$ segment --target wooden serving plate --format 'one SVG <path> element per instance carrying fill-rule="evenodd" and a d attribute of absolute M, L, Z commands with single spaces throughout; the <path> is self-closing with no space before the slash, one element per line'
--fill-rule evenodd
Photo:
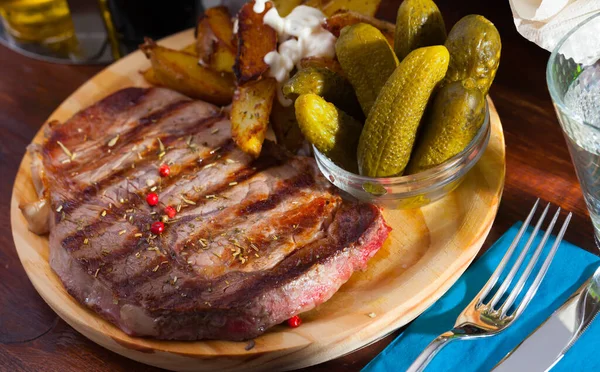
<path fill-rule="evenodd" d="M 39 293 L 58 315 L 79 332 L 98 344 L 134 360 L 168 369 L 189 371 L 274 370 L 301 368 L 323 362 L 351 352 L 377 340 L 414 319 L 442 295 L 461 275 L 479 251 L 494 220 L 503 188 L 505 171 L 505 148 L 501 124 L 493 103 L 489 101 L 492 132 L 488 148 L 478 163 L 466 176 L 463 183 L 453 192 L 444 198 L 421 209 L 384 211 L 386 220 L 393 228 L 390 238 L 370 262 L 366 271 L 357 273 L 328 302 L 303 315 L 303 325 L 295 330 L 280 324 L 255 340 L 255 347 L 245 351 L 247 343 L 222 341 L 174 342 L 130 337 L 74 300 L 66 291 L 48 264 L 48 238 L 30 233 L 18 207 L 20 202 L 34 200 L 36 196 L 30 177 L 30 158 L 26 155 L 22 162 L 14 185 L 11 206 L 12 231 L 17 252 L 28 276 Z M 141 52 L 136 52 L 108 67 L 83 85 L 52 114 L 49 120 L 65 121 L 78 111 L 122 87 L 147 85 L 137 71 L 150 66 Z M 163 40 L 162 44 L 178 49 L 193 41 L 191 29 Z M 33 141 L 42 141 L 42 129 Z"/>

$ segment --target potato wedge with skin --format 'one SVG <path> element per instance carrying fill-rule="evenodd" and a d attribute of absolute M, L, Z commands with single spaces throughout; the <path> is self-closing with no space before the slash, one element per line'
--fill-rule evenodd
<path fill-rule="evenodd" d="M 379 29 L 391 45 L 394 45 L 395 24 L 377 19 L 373 17 L 364 15 L 354 11 L 340 10 L 326 20 L 324 27 L 325 28 L 337 37 L 339 37 L 342 28 L 358 23 L 367 23 Z"/>
<path fill-rule="evenodd" d="M 243 6 L 238 14 L 238 47 L 236 61 L 234 70 L 239 86 L 251 81 L 258 80 L 268 70 L 269 66 L 264 60 L 265 55 L 277 48 L 277 35 L 274 29 L 263 23 L 263 17 L 266 12 L 274 6 L 269 1 L 265 5 L 265 11 L 259 14 L 254 12 L 253 8 L 255 1 L 247 3 Z"/>
<path fill-rule="evenodd" d="M 150 67 L 145 70 L 139 72 L 141 73 L 144 78 L 147 82 L 153 85 L 160 85 L 159 81 L 157 80 L 155 72 L 152 68 L 153 67 Z M 181 51 L 187 53 L 191 55 L 197 56 L 196 47 L 196 43 L 194 42 L 181 49 Z"/>
<path fill-rule="evenodd" d="M 236 52 L 236 45 L 234 44 L 233 25 L 230 19 L 227 9 L 223 7 L 208 8 L 204 17 L 199 20 L 196 37 L 197 37 L 196 48 L 199 52 L 200 63 L 204 66 L 220 72 L 233 73 L 233 66 L 235 62 Z"/>
<path fill-rule="evenodd" d="M 210 62 L 210 57 L 214 52 L 215 46 L 217 43 L 217 39 L 211 28 L 207 18 L 201 18 L 197 26 L 196 31 L 196 53 L 200 61 L 204 66 L 208 66 Z"/>
<path fill-rule="evenodd" d="M 140 72 L 145 80 L 149 83 L 153 85 L 160 85 L 160 83 L 157 78 L 154 69 L 151 67 L 145 70 L 141 71 Z"/>
<path fill-rule="evenodd" d="M 213 53 L 210 57 L 208 65 L 211 69 L 221 72 L 225 72 L 231 74 L 233 73 L 233 67 L 235 63 L 235 54 L 230 49 L 225 46 L 221 44 L 217 44 Z"/>
<path fill-rule="evenodd" d="M 195 42 L 191 44 L 190 44 L 185 47 L 180 50 L 191 55 L 197 56 L 197 54 L 196 43 Z"/>
<path fill-rule="evenodd" d="M 260 153 L 267 129 L 277 86 L 276 80 L 272 78 L 266 78 L 237 87 L 234 97 L 231 108 L 230 118 L 232 126 L 232 137 L 239 148 L 243 151 L 257 158 Z"/>
<path fill-rule="evenodd" d="M 144 78 L 147 82 L 153 85 L 160 85 L 159 81 L 157 80 L 156 75 L 152 67 L 150 67 L 145 70 L 139 72 L 141 73 Z M 181 51 L 187 53 L 191 55 L 197 56 L 196 47 L 196 43 L 194 42 L 181 49 Z"/>
<path fill-rule="evenodd" d="M 319 68 L 324 68 L 334 72 L 341 75 L 341 76 L 345 76 L 344 72 L 341 66 L 338 61 L 330 58 L 322 57 L 308 57 L 300 60 L 299 65 L 300 69 L 308 68 L 312 67 Z"/>
<path fill-rule="evenodd" d="M 147 39 L 145 43 L 140 47 L 150 61 L 155 74 L 156 79 L 160 85 L 173 89 L 192 98 L 201 99 L 219 105 L 225 105 L 231 102 L 235 86 L 232 75 L 217 72 L 199 65 L 197 57 L 191 55 L 183 52 L 169 49 L 158 45 L 151 40 Z"/>
<path fill-rule="evenodd" d="M 216 38 L 233 52 L 237 49 L 233 32 L 233 24 L 227 7 L 222 6 L 206 9 L 205 16 L 212 31 Z"/>

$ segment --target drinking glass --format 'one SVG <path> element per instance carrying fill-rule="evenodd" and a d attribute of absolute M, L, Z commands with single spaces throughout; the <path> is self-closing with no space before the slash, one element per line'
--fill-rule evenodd
<path fill-rule="evenodd" d="M 139 45 L 144 42 L 144 37 L 150 37 L 156 40 L 194 26 L 199 12 L 202 8 L 199 0 L 179 0 L 175 2 L 160 0 L 135 1 L 131 0 L 0 0 L 0 43 L 27 56 L 51 62 L 66 63 L 107 63 L 138 49 Z"/>
<path fill-rule="evenodd" d="M 552 53 L 547 66 L 547 82 L 549 90 L 581 187 L 595 231 L 596 243 L 600 248 L 600 11 L 584 21 L 568 33 L 558 44 Z"/>
<path fill-rule="evenodd" d="M 45 44 L 50 44 L 59 43 L 71 38 L 74 32 L 68 5 L 66 0 L 0 0 L 0 14 L 5 30 L 16 40 L 22 42 L 33 42 Z"/>

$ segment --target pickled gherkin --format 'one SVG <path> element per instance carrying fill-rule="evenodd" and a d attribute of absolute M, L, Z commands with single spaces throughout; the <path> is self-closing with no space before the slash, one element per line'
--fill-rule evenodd
<path fill-rule="evenodd" d="M 316 94 L 329 100 L 345 93 L 339 91 L 352 91 L 352 87 L 345 78 L 334 72 L 323 68 L 309 67 L 300 70 L 295 74 L 283 85 L 282 90 L 285 96 L 290 99 L 294 100 L 299 96 L 303 94 L 312 93 Z"/>
<path fill-rule="evenodd" d="M 360 137 L 358 148 L 358 167 L 361 175 L 372 177 L 388 177 L 402 175 L 409 160 L 421 118 L 434 88 L 444 77 L 447 70 L 449 58 L 448 50 L 443 46 L 431 46 L 417 49 L 411 52 L 400 64 L 385 84 L 368 117 Z"/>
<path fill-rule="evenodd" d="M 343 168 L 351 172 L 357 172 L 356 150 L 362 127 L 360 123 L 353 118 L 319 96 L 315 94 L 310 93 L 299 96 L 295 102 L 296 118 L 301 131 L 307 140 L 311 143 L 322 153 Z"/>
<path fill-rule="evenodd" d="M 359 23 L 343 28 L 336 44 L 336 54 L 341 66 L 354 89 L 359 102 L 364 114 L 368 115 L 384 84 L 397 67 L 399 62 L 391 47 L 381 32 L 376 28 L 366 23 Z"/>
<path fill-rule="evenodd" d="M 447 75 L 444 81 L 444 85 L 455 81 L 471 79 L 468 83 L 477 86 L 484 95 L 486 95 L 493 81 L 500 62 L 501 44 L 500 36 L 495 26 L 483 16 L 477 15 L 468 15 L 459 20 L 451 30 L 445 43 L 450 55 L 450 61 Z"/>
<path fill-rule="evenodd" d="M 446 161 L 464 150 L 477 134 L 485 118 L 485 96 L 476 87 L 468 87 L 464 81 L 449 83 L 438 91 L 422 125 L 422 136 L 418 141 L 407 169 L 407 173 L 412 174 L 429 169 Z"/>
<path fill-rule="evenodd" d="M 283 94 L 288 98 L 294 100 L 299 96 L 303 94 L 313 93 L 322 97 L 327 101 L 332 103 L 356 118 L 364 118 L 353 89 L 347 79 L 336 72 L 325 68 L 311 67 L 301 69 L 288 80 L 282 87 Z"/>
<path fill-rule="evenodd" d="M 446 39 L 446 28 L 441 14 L 438 8 L 432 0 L 404 0 L 400 6 L 397 13 L 394 43 L 394 51 L 401 62 L 411 51 L 421 47 L 437 45 L 443 45 Z"/>

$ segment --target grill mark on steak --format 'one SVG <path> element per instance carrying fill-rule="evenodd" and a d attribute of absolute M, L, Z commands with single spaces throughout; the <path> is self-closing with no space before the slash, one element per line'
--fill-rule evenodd
<path fill-rule="evenodd" d="M 243 209 L 247 209 L 245 215 L 248 219 L 253 214 L 265 209 L 266 204 L 271 209 L 287 197 L 291 196 L 315 184 L 314 178 L 305 171 L 292 179 L 283 181 L 280 186 L 273 194 L 269 196 L 267 204 L 263 201 L 256 201 L 248 203 L 241 207 Z M 154 278 L 154 275 L 148 276 L 146 270 L 138 273 L 139 274 L 132 275 L 122 282 L 114 283 L 119 286 L 123 286 L 127 284 L 126 282 L 134 281 L 138 283 L 144 282 L 144 278 Z M 199 216 L 195 215 L 176 220 L 167 227 L 171 230 L 176 229 L 178 225 L 185 225 Z M 240 207 L 233 206 L 222 211 L 223 215 L 231 214 L 239 216 L 240 214 Z M 182 250 L 181 247 L 185 246 L 185 240 L 180 243 L 166 250 L 178 252 Z M 188 241 L 196 241 L 201 237 L 204 232 L 201 232 L 185 239 Z M 164 241 L 157 237 L 157 247 L 163 247 L 166 245 Z M 232 261 L 230 251 L 229 254 L 221 257 L 222 261 Z M 270 162 L 262 161 L 262 165 L 268 167 L 276 164 L 276 162 Z M 177 262 L 183 266 L 189 265 L 186 259 L 181 259 Z M 214 235 L 223 233 L 216 228 L 212 227 Z M 220 189 L 223 185 L 222 184 L 207 192 L 210 192 Z M 225 218 L 219 213 L 214 219 L 220 219 Z M 252 209 L 252 204 L 259 204 L 259 208 Z M 133 254 L 134 252 L 128 246 L 127 250 Z M 256 173 L 257 167 L 249 167 L 248 169 L 256 168 L 253 172 Z M 244 177 L 249 177 L 249 173 L 245 172 Z M 250 164 L 260 164 L 256 161 Z M 123 257 L 124 255 L 120 254 L 116 257 Z M 197 208 L 198 204 L 192 207 Z M 199 199 L 199 202 L 203 200 L 207 199 Z M 145 267 L 149 270 L 149 265 Z M 205 193 L 203 195 L 210 195 Z"/>
<path fill-rule="evenodd" d="M 145 127 L 152 125 L 165 118 L 177 113 L 177 110 L 194 103 L 194 101 L 187 99 L 183 99 L 171 103 L 161 109 L 139 119 L 138 124 L 131 130 L 127 132 L 127 135 L 135 136 L 136 135 L 143 131 Z"/>
<path fill-rule="evenodd" d="M 248 165 L 238 169 L 224 177 L 221 182 L 208 189 L 204 190 L 193 195 L 189 195 L 185 198 L 191 201 L 196 205 L 187 205 L 185 211 L 189 213 L 210 201 L 206 196 L 214 195 L 218 195 L 231 188 L 231 183 L 239 184 L 249 180 L 254 176 L 271 168 L 282 165 L 287 158 L 272 156 L 261 156 L 255 159 Z M 192 216 L 185 216 L 174 223 L 185 223 L 199 216 L 197 214 Z M 227 142 L 227 150 L 231 150 L 236 148 L 232 140 Z M 214 161 L 219 160 L 219 156 L 224 155 L 219 152 L 219 154 L 215 154 Z M 275 144 L 265 141 L 266 148 Z M 205 167 L 213 163 L 213 161 L 206 162 Z"/>
<path fill-rule="evenodd" d="M 134 90 L 140 97 L 119 107 L 111 107 L 119 93 L 90 107 L 63 124 L 52 124 L 47 138 L 58 138 L 54 131 L 68 134 L 63 143 L 74 151 L 89 147 L 70 167 L 84 173 L 66 172 L 59 163 L 69 157 L 49 141 L 42 146 L 48 181 L 47 188 L 53 210 L 61 206 L 50 226 L 50 264 L 71 295 L 131 335 L 183 340 L 213 338 L 239 340 L 254 337 L 297 313 L 307 311 L 326 300 L 378 250 L 389 231 L 378 209 L 372 206 L 342 200 L 333 187 L 320 173 L 313 159 L 293 156 L 266 140 L 260 158 L 253 159 L 232 145 L 229 121 L 223 119 L 218 108 L 202 102 L 193 102 L 178 94 L 162 88 Z M 165 204 L 176 206 L 182 203 L 175 219 L 168 221 L 163 235 L 153 236 L 149 230 L 150 223 L 158 220 Z M 144 196 L 156 185 L 161 205 L 148 207 Z M 206 248 L 184 245 L 204 234 L 212 234 Z M 157 168 L 163 163 L 171 164 L 171 177 L 161 178 Z M 158 145 L 159 136 L 168 150 L 163 157 L 151 155 Z M 139 163 L 129 146 L 135 145 L 145 154 L 144 161 Z M 120 136 L 107 155 L 107 144 L 118 132 Z M 84 135 L 91 140 L 82 145 Z M 129 169 L 133 161 L 137 170 Z"/>
<path fill-rule="evenodd" d="M 311 174 L 306 170 L 292 179 L 283 181 L 281 186 L 266 200 L 245 203 L 241 208 L 245 210 L 246 218 L 250 218 L 252 214 L 274 208 L 284 199 L 291 196 L 300 191 L 313 185 L 315 181 Z M 279 164 L 277 158 L 268 156 L 257 159 L 252 163 L 252 167 L 248 167 L 238 171 L 242 176 L 250 178 L 250 174 L 255 174 L 259 170 L 266 170 L 271 166 Z M 133 280 L 137 283 L 143 282 L 145 278 L 153 278 L 157 275 L 147 275 L 152 265 L 147 265 L 142 271 L 137 274 L 130 276 L 123 282 L 116 282 L 115 285 L 124 286 L 129 281 Z M 196 218 L 197 214 L 173 222 L 168 228 L 172 231 L 178 225 L 183 225 Z M 231 251 L 228 255 L 222 256 L 223 261 L 234 261 L 231 256 Z M 177 263 L 183 266 L 190 265 L 185 259 L 179 259 Z M 238 205 L 230 214 L 238 216 L 240 208 Z M 217 190 L 222 187 L 222 184 L 214 188 L 205 192 L 204 194 Z M 137 253 L 129 247 L 123 249 L 131 254 Z M 120 252 L 114 256 L 122 259 L 125 255 Z M 178 245 L 174 247 L 166 251 L 178 251 Z M 158 247 L 165 246 L 164 241 L 161 241 Z M 219 219 L 224 218 L 220 215 L 213 217 Z M 246 170 L 253 170 L 251 173 L 247 172 L 240 172 Z M 222 213 L 227 214 L 228 209 L 225 209 Z M 254 203 L 259 207 L 253 208 Z M 187 238 L 188 241 L 196 238 Z M 113 260 L 104 259 L 105 262 Z M 223 183 L 227 182 L 230 178 Z"/>
<path fill-rule="evenodd" d="M 320 216 L 325 215 L 325 210 L 333 210 L 338 207 L 332 204 L 337 201 L 330 197 L 318 197 L 305 204 L 294 209 L 286 211 L 285 214 L 269 221 L 264 221 L 255 228 L 248 239 L 258 246 L 262 252 L 269 251 L 269 245 L 276 245 L 274 240 L 260 233 L 264 227 L 270 226 L 274 231 L 274 236 L 285 237 L 289 237 L 295 243 L 294 235 L 299 235 L 308 230 L 315 225 L 314 216 Z M 317 226 L 322 224 L 321 229 L 325 230 L 329 225 L 330 221 L 325 220 L 321 221 L 317 221 Z"/>
<path fill-rule="evenodd" d="M 100 102 L 103 108 L 107 109 L 108 113 L 124 111 L 126 109 L 139 104 L 143 99 L 154 91 L 154 88 L 150 88 L 146 89 L 133 87 L 123 89 L 107 97 Z M 54 128 L 50 133 L 51 134 L 45 147 L 46 151 L 51 152 L 58 149 L 57 141 L 64 142 L 72 137 L 73 133 Z M 72 121 L 81 120 L 94 122 L 94 113 L 89 112 L 94 110 L 95 106 L 92 106 L 87 109 L 81 111 L 74 115 Z"/>
<path fill-rule="evenodd" d="M 177 309 L 183 316 L 186 312 L 224 310 L 234 309 L 239 307 L 243 308 L 256 301 L 264 290 L 273 286 L 282 287 L 300 277 L 316 265 L 325 265 L 337 256 L 347 254 L 359 244 L 358 240 L 380 214 L 375 206 L 362 204 L 343 205 L 334 212 L 333 222 L 327 229 L 340 234 L 339 239 L 333 238 L 330 231 L 328 236 L 309 243 L 301 248 L 295 250 L 284 258 L 274 267 L 269 270 L 256 271 L 247 274 L 240 271 L 232 271 L 220 276 L 215 280 L 204 280 L 181 283 L 180 292 L 186 294 L 184 298 L 178 293 L 173 293 L 166 296 L 160 295 L 155 295 L 147 299 L 149 308 L 160 309 Z M 203 301 L 191 302 L 185 299 L 189 297 L 194 298 L 202 298 Z M 357 208 L 358 212 L 351 213 L 350 208 Z M 342 220 L 336 220 L 339 215 Z M 387 225 L 384 229 L 389 232 Z M 382 245 L 382 242 L 373 243 Z"/>
<path fill-rule="evenodd" d="M 288 211 L 282 216 L 278 215 L 265 221 L 261 221 L 256 225 L 252 226 L 252 230 L 245 236 L 246 242 L 242 243 L 245 249 L 246 263 L 231 257 L 228 261 L 228 265 L 237 270 L 248 271 L 254 268 L 254 263 L 258 263 L 263 267 L 268 267 L 267 261 L 275 261 L 271 255 L 275 254 L 279 257 L 285 257 L 295 249 L 302 249 L 306 245 L 312 243 L 311 239 L 305 238 L 305 244 L 297 244 L 295 236 L 300 236 L 306 233 L 313 233 L 326 230 L 331 220 L 314 221 L 315 217 L 326 216 L 326 213 L 335 210 L 337 206 L 332 204 L 330 198 L 318 197 L 300 207 Z M 269 230 L 269 235 L 263 232 Z"/>
<path fill-rule="evenodd" d="M 114 206 L 105 217 L 99 216 L 88 225 L 63 239 L 62 244 L 68 251 L 74 252 L 85 246 L 84 240 L 94 236 L 98 231 L 119 221 L 124 213 L 128 210 L 137 210 L 144 203 L 143 195 L 138 194 L 137 203 L 130 201 L 120 206 Z M 193 198 L 197 207 L 208 201 L 204 196 L 220 193 L 230 187 L 229 182 L 243 182 L 260 172 L 281 164 L 286 157 L 279 153 L 280 156 L 262 156 L 252 162 L 249 166 L 241 168 L 232 175 L 224 179 L 223 182 Z M 111 250 L 101 258 L 93 259 L 87 259 L 84 263 L 88 269 L 95 270 L 97 262 L 110 263 L 129 254 L 135 254 L 139 250 L 135 250 L 137 238 L 133 238 L 131 242 L 124 242 L 120 248 Z M 127 228 L 128 234 L 132 235 L 138 232 L 144 232 L 148 230 L 148 225 L 156 220 L 148 216 L 134 218 L 134 222 L 121 221 L 134 229 Z M 234 149 L 233 141 L 230 137 L 223 143 L 219 152 L 209 155 L 203 163 L 207 165 L 219 160 L 219 157 Z M 63 208 L 67 213 L 81 204 L 90 200 L 93 195 L 88 195 L 84 200 L 72 199 Z M 305 174 L 303 178 L 292 182 L 298 187 L 303 183 L 307 185 L 314 183 L 314 180 L 307 180 Z M 290 184 L 287 189 L 282 191 L 281 195 L 275 195 L 278 200 L 284 195 L 290 195 L 290 188 L 294 186 Z M 175 182 L 180 178 L 176 176 L 167 178 L 167 185 Z M 183 224 L 196 217 L 182 219 L 178 221 L 173 224 Z M 101 187 L 97 186 L 93 190 L 96 194 L 100 192 Z M 188 169 L 193 169 L 195 161 L 191 161 Z M 268 200 L 273 208 L 276 204 L 275 200 Z M 265 206 L 263 201 L 260 207 L 264 210 Z M 270 142 L 266 147 L 275 146 Z M 179 175 L 187 174 L 182 171 Z M 60 214 L 55 216 L 60 219 Z M 246 214 L 252 214 L 248 210 Z M 252 204 L 248 205 L 252 209 Z"/>
<path fill-rule="evenodd" d="M 153 126 L 157 126 L 161 124 L 161 120 L 174 116 L 184 109 L 194 104 L 194 101 L 187 99 L 182 99 L 170 103 L 160 109 L 138 119 L 137 124 L 128 130 L 119 133 L 119 139 L 111 149 L 111 151 L 106 158 L 100 159 L 94 159 L 91 164 L 87 164 L 89 168 L 95 168 L 96 163 L 103 163 L 110 162 L 114 158 L 118 156 L 120 151 L 131 144 L 133 139 L 145 137 L 145 132 L 152 130 Z M 103 143 L 99 141 L 95 141 L 98 146 L 106 147 L 108 143 Z M 199 121 L 207 120 L 209 118 L 204 118 Z"/>
<path fill-rule="evenodd" d="M 211 216 L 212 224 L 199 229 L 197 231 L 178 243 L 173 245 L 173 249 L 177 252 L 194 249 L 201 249 L 200 239 L 206 238 L 208 236 L 216 237 L 231 230 L 230 225 L 236 225 L 236 221 L 242 217 L 245 219 L 251 219 L 254 214 L 273 209 L 285 199 L 301 192 L 315 184 L 314 178 L 306 172 L 303 172 L 289 180 L 284 180 L 266 199 L 260 200 L 251 200 L 241 205 L 233 205 L 219 212 L 218 214 Z M 185 224 L 199 217 L 197 214 L 193 216 L 189 216 L 177 222 L 177 224 Z M 220 258 L 225 261 L 236 261 L 232 257 L 231 252 L 225 251 L 229 254 Z M 264 225 L 271 225 L 277 222 L 268 220 L 264 221 Z M 267 238 L 263 237 L 264 238 L 254 243 L 259 243 Z M 169 228 L 175 228 L 178 226 L 173 226 Z"/>
<path fill-rule="evenodd" d="M 107 269 L 111 267 L 107 265 L 105 270 L 102 270 L 97 274 L 105 280 L 109 281 L 122 294 L 128 293 L 126 289 L 135 286 L 139 286 L 151 280 L 153 280 L 162 276 L 173 268 L 173 261 L 169 261 L 168 256 L 160 255 L 146 255 L 134 259 L 140 260 L 144 268 L 140 275 L 132 276 L 130 281 L 120 283 L 111 281 L 110 280 L 110 275 L 112 272 Z"/>
<path fill-rule="evenodd" d="M 71 252 L 75 251 L 83 245 L 83 241 L 91 236 L 97 231 L 104 226 L 109 226 L 114 223 L 129 210 L 137 210 L 143 203 L 143 195 L 138 193 L 137 203 L 133 201 L 129 201 L 113 207 L 105 217 L 98 215 L 97 219 L 85 226 L 63 239 L 62 244 L 65 248 Z M 132 168 L 125 168 L 121 172 L 117 172 L 101 182 L 87 188 L 83 192 L 83 197 L 78 197 L 69 200 L 63 204 L 63 210 L 67 213 L 71 212 L 82 204 L 88 202 L 102 190 L 102 185 L 112 183 L 114 179 L 127 176 Z M 219 156 L 231 152 L 235 147 L 233 141 L 230 137 L 222 143 L 222 151 L 209 155 L 205 164 L 210 164 L 219 159 Z M 186 175 L 186 171 L 194 169 L 197 165 L 197 159 L 195 159 L 184 165 L 184 170 L 172 177 L 167 178 L 164 186 L 177 182 L 182 176 Z M 154 221 L 151 219 L 145 218 L 134 218 L 135 224 L 131 224 L 139 230 L 142 231 L 148 230 L 144 226 Z M 198 201 L 209 193 L 224 189 L 225 185 L 222 184 L 217 187 L 198 197 Z M 250 176 L 247 172 L 240 172 L 239 176 L 232 178 L 241 180 Z M 60 220 L 62 215 L 56 214 L 57 224 Z M 262 165 L 272 165 L 276 163 L 261 162 Z M 121 251 L 116 253 L 121 256 Z M 165 142 L 170 143 L 168 138 Z M 256 170 L 251 173 L 255 174 Z"/>
<path fill-rule="evenodd" d="M 300 175 L 291 180 L 284 180 L 283 182 L 284 186 L 271 195 L 266 199 L 251 203 L 245 206 L 238 211 L 238 215 L 248 216 L 256 213 L 273 209 L 285 198 L 305 188 L 313 185 L 315 181 L 311 174 L 303 170 Z"/>
<path fill-rule="evenodd" d="M 160 125 L 161 120 L 176 115 L 180 111 L 194 104 L 194 101 L 185 99 L 173 102 L 155 112 L 141 118 L 137 122 L 138 124 L 126 131 L 119 133 L 119 138 L 115 145 L 109 149 L 111 151 L 100 159 L 94 158 L 91 162 L 80 164 L 81 168 L 71 168 L 67 167 L 66 170 L 76 170 L 81 172 L 86 169 L 93 169 L 97 168 L 97 164 L 109 163 L 119 157 L 126 146 L 130 146 L 133 142 L 132 139 L 145 137 L 146 132 L 152 131 L 154 126 Z M 107 146 L 108 140 L 105 144 L 99 141 L 95 141 L 97 146 L 108 149 Z M 70 163 L 66 166 L 71 166 L 75 163 Z M 207 120 L 203 118 L 199 121 Z M 152 149 L 148 149 L 147 153 Z"/>
<path fill-rule="evenodd" d="M 154 168 L 156 159 L 148 155 L 153 152 L 158 148 L 158 144 L 154 147 L 149 147 L 142 153 L 143 159 L 132 163 L 126 163 L 123 167 L 115 168 L 113 172 L 109 174 L 104 178 L 86 187 L 68 203 L 63 205 L 63 209 L 66 213 L 70 213 L 81 205 L 89 201 L 96 196 L 108 186 L 114 184 L 117 180 L 130 177 L 134 173 L 142 171 L 148 168 Z M 200 120 L 196 123 L 196 128 L 190 127 L 182 134 L 170 134 L 162 138 L 163 145 L 167 147 L 179 141 L 183 141 L 182 137 L 188 135 L 193 132 L 197 132 L 199 127 L 208 126 L 224 118 L 218 116 L 205 118 Z M 166 185 L 176 182 L 189 171 L 197 167 L 198 158 L 196 157 L 182 165 L 183 171 L 168 178 L 164 181 Z M 227 139 L 220 145 L 225 153 L 232 149 L 232 139 Z M 135 168 L 131 168 L 131 164 L 135 164 Z M 210 158 L 217 159 L 217 155 Z"/>
<path fill-rule="evenodd" d="M 273 209 L 286 198 L 298 193 L 307 188 L 315 184 L 315 180 L 306 170 L 291 179 L 282 181 L 280 185 L 265 199 L 259 200 L 249 200 L 243 204 L 231 206 L 212 218 L 216 223 L 210 226 L 210 231 L 213 236 L 219 235 L 227 230 L 227 226 L 240 217 L 249 218 L 254 214 Z M 195 241 L 206 236 L 207 230 L 201 230 L 190 237 L 189 240 Z M 198 215 L 186 216 L 182 224 L 200 216 Z M 252 175 L 256 174 L 259 171 L 255 171 Z M 239 178 L 240 182 L 246 181 Z M 253 168 L 245 168 L 248 170 Z M 245 179 L 250 179 L 250 176 Z"/>
<path fill-rule="evenodd" d="M 182 100 L 171 103 L 166 107 L 138 120 L 139 124 L 143 122 L 146 124 L 135 126 L 129 130 L 119 134 L 119 139 L 114 146 L 110 149 L 110 153 L 106 154 L 101 158 L 96 157 L 91 162 L 83 163 L 75 163 L 73 162 L 66 165 L 76 164 L 80 167 L 71 169 L 64 169 L 77 171 L 80 173 L 88 169 L 93 169 L 97 168 L 97 164 L 103 164 L 112 162 L 122 155 L 121 151 L 127 146 L 135 143 L 134 139 L 149 136 L 146 132 L 154 130 L 154 126 L 160 126 L 162 123 L 161 119 L 165 119 L 177 115 L 179 112 L 195 103 L 194 101 L 186 100 Z M 189 133 L 195 133 L 198 129 L 196 125 L 200 127 L 220 118 L 224 118 L 221 113 L 199 119 L 196 123 L 185 128 L 183 132 L 167 132 L 170 139 L 174 140 Z M 93 141 L 91 146 L 101 150 L 107 147 L 105 141 Z M 152 146 L 141 152 L 145 155 L 158 147 L 154 140 Z"/>
<path fill-rule="evenodd" d="M 136 151 L 147 154 L 157 148 L 158 144 L 156 137 L 164 137 L 164 133 L 167 133 L 167 142 L 177 141 L 179 136 L 183 137 L 191 133 L 197 134 L 199 129 L 207 128 L 224 117 L 221 112 L 205 104 L 188 100 L 179 100 L 152 115 L 155 119 L 162 116 L 163 120 L 147 119 L 148 124 L 155 121 L 155 125 L 146 126 L 146 131 L 140 131 L 139 126 L 126 131 L 120 131 L 119 139 L 116 143 L 116 147 L 111 149 L 107 147 L 108 140 L 90 141 L 95 149 L 96 155 L 92 161 L 86 162 L 79 158 L 71 163 L 80 165 L 73 169 L 79 177 L 64 178 L 70 182 L 64 186 L 77 192 L 84 185 L 97 181 L 120 168 L 128 167 L 133 164 L 140 163 L 136 157 L 136 153 L 123 147 L 130 145 L 140 145 L 141 151 Z M 135 131 L 137 127 L 138 134 L 130 139 L 142 137 L 137 143 L 127 138 Z M 189 117 L 195 113 L 203 114 L 199 120 Z M 187 121 L 182 122 L 178 118 L 187 116 Z M 108 165 L 115 163 L 111 170 Z M 146 157 L 145 162 L 152 161 Z M 111 139 L 116 138 L 112 134 Z M 111 152 L 107 154 L 104 150 Z M 62 152 L 58 154 L 64 156 Z"/>
<path fill-rule="evenodd" d="M 116 223 L 121 222 L 126 223 L 140 231 L 146 230 L 142 227 L 153 221 L 151 218 L 143 215 L 134 220 L 135 223 L 131 224 L 128 220 L 122 220 L 123 215 L 128 208 L 121 208 L 115 207 L 102 218 L 100 214 L 97 220 L 92 221 L 91 223 L 77 230 L 74 234 L 69 235 L 62 240 L 61 244 L 68 252 L 75 252 L 85 245 L 84 242 L 86 238 L 90 239 L 96 236 L 104 228 L 109 227 Z M 127 204 L 131 209 L 135 209 L 139 206 L 135 204 Z"/>
<path fill-rule="evenodd" d="M 282 285 L 299 277 L 316 264 L 324 265 L 338 255 L 345 253 L 353 247 L 348 244 L 358 244 L 358 240 L 367 227 L 372 224 L 378 212 L 374 206 L 362 204 L 354 205 L 343 205 L 334 212 L 333 221 L 339 216 L 343 218 L 331 224 L 329 228 L 339 234 L 339 239 L 332 238 L 331 231 L 328 237 L 314 241 L 294 251 L 283 259 L 272 269 L 259 272 L 244 279 L 240 278 L 242 272 L 234 271 L 220 277 L 218 282 L 213 284 L 213 292 L 224 287 L 229 283 L 229 290 L 223 292 L 224 296 L 215 297 L 210 303 L 212 308 L 229 308 L 251 303 L 263 289 L 271 287 L 275 283 Z M 182 285 L 182 289 L 188 292 L 187 296 L 195 297 L 200 294 L 193 282 Z M 359 212 L 352 214 L 353 219 L 346 219 L 349 215 L 349 208 L 358 208 Z M 156 297 L 154 306 L 161 307 L 163 299 Z M 191 304 L 193 309 L 207 307 L 200 304 Z M 178 307 L 183 301 L 175 297 L 175 301 L 179 302 Z"/>
<path fill-rule="evenodd" d="M 155 89 L 141 90 L 136 93 L 140 96 L 135 101 L 128 101 L 126 96 L 123 102 L 116 103 L 111 99 L 105 104 L 104 100 L 80 112 L 63 125 L 54 125 L 54 130 L 50 132 L 47 144 L 44 149 L 46 160 L 56 158 L 63 161 L 66 156 L 60 157 L 62 150 L 56 141 L 60 141 L 68 148 L 79 155 L 79 165 L 98 161 L 97 153 L 98 149 L 106 145 L 121 129 L 126 123 L 132 119 L 132 114 L 119 118 L 121 112 L 127 107 L 126 113 L 140 109 L 155 95 L 160 95 Z M 58 162 L 46 162 L 45 166 L 56 171 L 74 171 L 75 163 L 65 163 Z M 95 136 L 94 125 L 102 126 L 105 121 L 121 121 L 112 126 L 118 131 L 101 132 Z M 148 108 L 149 112 L 155 109 L 162 110 L 162 106 L 154 104 Z M 184 99 L 190 102 L 194 102 L 180 95 L 176 95 L 178 101 Z M 81 133 L 90 133 L 90 137 Z M 137 123 L 138 118 L 132 121 Z M 85 157 L 89 150 L 89 156 Z M 170 104 L 168 99 L 166 105 Z M 170 100 L 175 96 L 171 95 Z"/>

